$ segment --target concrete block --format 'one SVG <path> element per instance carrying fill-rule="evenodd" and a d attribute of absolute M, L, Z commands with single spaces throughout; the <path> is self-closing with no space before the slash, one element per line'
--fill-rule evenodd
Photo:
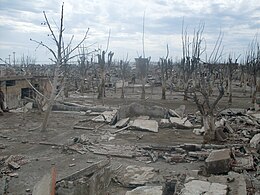
<path fill-rule="evenodd" d="M 254 148 L 257 148 L 257 145 L 260 144 L 260 133 L 259 133 L 255 135 L 254 135 L 252 139 L 250 141 L 250 146 Z"/>
<path fill-rule="evenodd" d="M 20 168 L 20 165 L 15 162 L 12 161 L 8 163 L 8 166 L 13 169 L 15 169 L 15 170 Z"/>
<path fill-rule="evenodd" d="M 115 127 L 119 128 L 123 128 L 123 127 L 127 126 L 128 122 L 129 124 L 130 118 L 129 117 L 127 118 L 125 118 L 118 121 L 115 125 Z"/>
<path fill-rule="evenodd" d="M 138 187 L 130 191 L 127 191 L 125 195 L 162 195 L 162 186 L 140 186 L 142 187 Z"/>
<path fill-rule="evenodd" d="M 136 119 L 131 126 L 132 127 L 142 130 L 145 130 L 153 132 L 158 132 L 158 122 L 154 120 L 148 120 Z"/>
<path fill-rule="evenodd" d="M 225 173 L 229 172 L 230 168 L 231 158 L 230 153 L 231 153 L 229 149 L 222 149 L 220 150 L 215 150 L 210 153 L 208 157 L 205 161 L 207 172 L 211 174 L 218 174 Z"/>
<path fill-rule="evenodd" d="M 177 128 L 193 128 L 193 126 L 189 120 L 188 121 L 187 117 L 182 119 L 177 117 L 170 117 L 170 122 L 175 125 L 176 125 Z"/>
<path fill-rule="evenodd" d="M 181 195 L 199 195 L 203 194 L 218 195 L 226 195 L 227 193 L 227 185 L 217 183 L 213 183 L 205 181 L 197 180 L 193 180 L 189 182 L 185 184 L 184 183 L 184 187 L 181 192 Z"/>

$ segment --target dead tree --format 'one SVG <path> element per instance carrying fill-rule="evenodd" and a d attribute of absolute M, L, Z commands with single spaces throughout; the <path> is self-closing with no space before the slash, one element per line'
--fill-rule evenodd
<path fill-rule="evenodd" d="M 232 104 L 232 82 L 234 73 L 237 69 L 238 64 L 237 63 L 238 58 L 235 59 L 235 61 L 234 63 L 230 54 L 229 57 L 227 65 L 227 83 L 228 91 L 227 89 L 228 95 L 228 103 L 231 104 Z"/>
<path fill-rule="evenodd" d="M 129 61 L 127 59 L 127 57 L 125 61 L 121 60 L 120 61 L 120 68 L 122 83 L 121 94 L 121 98 L 124 99 L 125 97 L 125 81 L 126 77 L 129 64 Z"/>
<path fill-rule="evenodd" d="M 167 71 L 168 73 L 167 67 L 168 63 L 168 59 L 169 51 L 168 45 L 167 43 L 167 48 L 166 57 L 164 58 L 160 58 L 160 62 L 159 60 L 158 64 L 161 70 L 161 74 L 162 88 L 162 98 L 160 99 L 165 100 L 166 98 L 166 80 L 168 79 L 168 75 Z"/>
<path fill-rule="evenodd" d="M 205 130 L 204 139 L 205 142 L 210 142 L 215 140 L 215 130 L 216 132 L 215 123 L 215 113 L 217 105 L 223 96 L 224 94 L 223 80 L 223 76 L 219 75 L 219 80 L 217 86 L 218 90 L 218 94 L 215 100 L 211 96 L 213 92 L 211 84 L 212 76 L 215 76 L 212 72 L 214 66 L 216 66 L 219 60 L 222 55 L 222 50 L 220 50 L 223 35 L 220 33 L 219 37 L 216 42 L 213 50 L 210 56 L 208 63 L 201 64 L 201 55 L 206 49 L 206 45 L 202 49 L 202 42 L 204 39 L 202 36 L 204 25 L 201 25 L 197 31 L 194 31 L 194 34 L 192 42 L 187 41 L 187 37 L 186 32 L 183 41 L 183 58 L 182 65 L 186 70 L 186 80 L 187 84 L 186 89 L 186 95 L 184 92 L 184 100 L 189 93 L 194 102 L 196 103 L 197 107 L 201 114 L 203 119 L 203 125 Z M 196 82 L 189 82 L 188 78 L 191 79 Z M 224 72 L 218 71 L 219 74 Z M 190 50 L 189 45 L 192 45 Z"/>
<path fill-rule="evenodd" d="M 137 70 L 137 74 L 140 79 L 141 79 L 142 85 L 141 99 L 145 99 L 145 86 L 147 79 L 147 74 L 149 66 L 150 58 L 146 58 L 138 57 L 140 58 L 135 58 Z"/>
<path fill-rule="evenodd" d="M 257 80 L 258 77 L 260 77 L 260 46 L 258 42 L 257 41 L 256 36 L 251 43 L 248 50 L 246 54 L 246 61 L 245 63 L 247 67 L 247 71 L 248 73 L 251 77 L 251 92 L 252 102 L 253 104 L 256 103 L 256 97 L 257 89 L 260 85 L 258 81 Z"/>
<path fill-rule="evenodd" d="M 98 94 L 97 99 L 102 99 L 104 105 L 105 89 L 105 84 L 106 68 L 106 59 L 105 61 L 106 55 L 105 57 L 106 51 L 102 51 L 101 54 L 98 54 L 98 64 L 100 68 L 100 82 L 98 88 Z M 107 59 L 108 57 L 107 61 L 107 65 L 108 67 L 111 66 L 112 60 L 114 53 L 110 51 L 108 54 Z"/>
<path fill-rule="evenodd" d="M 196 88 L 195 87 L 189 90 L 192 92 L 192 97 L 197 106 L 197 107 L 201 114 L 203 118 L 203 124 L 205 131 L 204 137 L 204 141 L 207 143 L 215 140 L 215 131 L 216 129 L 215 124 L 215 120 L 216 116 L 214 115 L 216 110 L 217 105 L 223 96 L 224 95 L 224 91 L 223 82 L 220 81 L 220 82 L 218 86 L 218 95 L 216 99 L 214 101 L 212 97 L 210 97 L 209 91 L 209 85 L 204 78 L 200 78 L 200 87 Z"/>
<path fill-rule="evenodd" d="M 46 24 L 47 25 L 50 32 L 50 36 L 55 43 L 57 52 L 56 50 L 56 53 L 55 50 L 51 48 L 47 45 L 42 42 L 37 41 L 32 39 L 29 39 L 34 42 L 35 42 L 41 46 L 45 47 L 51 53 L 54 58 L 50 60 L 55 63 L 54 64 L 54 70 L 52 86 L 51 94 L 49 100 L 48 98 L 47 108 L 43 122 L 41 126 L 41 131 L 44 132 L 47 130 L 47 127 L 52 108 L 57 94 L 57 87 L 59 83 L 59 78 L 61 74 L 62 76 L 61 67 L 65 64 L 71 59 L 75 57 L 76 56 L 69 56 L 86 40 L 89 29 L 86 32 L 82 40 L 73 48 L 68 50 L 71 46 L 74 36 L 71 38 L 69 43 L 65 48 L 64 46 L 63 35 L 64 29 L 63 22 L 63 15 L 64 5 L 63 3 L 61 9 L 60 24 L 58 33 L 58 37 L 57 34 L 56 36 L 52 28 L 47 16 L 45 12 L 43 12 L 45 20 L 44 24 Z"/>
<path fill-rule="evenodd" d="M 194 34 L 191 42 L 187 33 L 186 29 L 185 32 L 182 25 L 182 53 L 181 68 L 183 75 L 184 95 L 184 100 L 187 100 L 188 96 L 187 94 L 192 81 L 196 80 L 197 76 L 197 72 L 194 70 L 197 70 L 199 66 L 200 58 L 201 55 L 205 52 L 206 46 L 203 49 L 202 45 L 204 38 L 202 37 L 204 29 L 204 24 L 200 24 L 198 28 L 198 30 L 194 29 Z"/>

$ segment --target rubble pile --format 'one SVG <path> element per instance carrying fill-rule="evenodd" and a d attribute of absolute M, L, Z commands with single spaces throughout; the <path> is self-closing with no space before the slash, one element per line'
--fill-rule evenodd
<path fill-rule="evenodd" d="M 16 170 L 20 169 L 20 167 L 30 162 L 30 160 L 26 157 L 22 155 L 12 155 L 8 156 L 0 156 L 0 175 L 6 175 L 12 177 L 17 177 L 19 176 Z"/>

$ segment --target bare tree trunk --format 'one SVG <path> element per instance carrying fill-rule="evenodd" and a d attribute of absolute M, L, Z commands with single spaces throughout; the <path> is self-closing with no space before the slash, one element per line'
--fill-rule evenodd
<path fill-rule="evenodd" d="M 145 87 L 146 79 L 144 78 L 142 78 L 142 86 L 141 99 L 145 99 Z"/>
<path fill-rule="evenodd" d="M 121 97 L 123 100 L 125 96 L 124 86 L 125 88 L 125 82 L 123 78 L 122 84 Z"/>
<path fill-rule="evenodd" d="M 164 78 L 163 77 L 162 86 L 162 100 L 166 100 L 166 83 Z"/>
<path fill-rule="evenodd" d="M 68 79 L 66 78 L 64 78 L 65 82 L 64 80 L 64 95 L 67 99 L 69 96 L 69 92 L 68 83 Z"/>
<path fill-rule="evenodd" d="M 207 143 L 212 141 L 215 140 L 215 129 L 216 131 L 215 122 L 215 117 L 212 115 L 211 114 L 203 116 L 203 123 L 205 131 L 204 137 L 204 141 L 207 142 Z"/>
<path fill-rule="evenodd" d="M 153 97 L 154 84 L 155 83 L 151 82 L 151 100 Z"/>
<path fill-rule="evenodd" d="M 59 65 L 60 59 L 58 59 L 58 62 L 57 62 L 54 74 L 54 79 L 53 81 L 51 94 L 48 104 L 47 109 L 45 113 L 45 115 L 41 128 L 41 132 L 45 132 L 47 131 L 47 127 L 49 119 L 54 102 L 56 95 L 58 82 L 59 70 Z"/>
<path fill-rule="evenodd" d="M 228 103 L 231 104 L 232 104 L 232 80 L 230 76 L 228 79 L 228 96 L 229 94 L 228 98 L 229 96 Z"/>
<path fill-rule="evenodd" d="M 182 100 L 187 101 L 188 99 L 188 87 L 189 83 L 187 82 L 185 82 L 184 85 L 184 99 Z"/>

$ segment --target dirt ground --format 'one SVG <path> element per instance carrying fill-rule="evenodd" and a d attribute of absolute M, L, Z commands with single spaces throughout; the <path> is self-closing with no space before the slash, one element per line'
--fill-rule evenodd
<path fill-rule="evenodd" d="M 74 129 L 72 127 L 81 120 L 94 118 L 92 116 L 88 116 L 76 113 L 53 112 L 48 127 L 48 132 L 44 133 L 39 132 L 36 128 L 41 124 L 43 118 L 43 114 L 39 114 L 37 110 L 32 110 L 26 113 L 17 113 L 13 112 L 5 113 L 4 116 L 0 116 L 0 143 L 4 146 L 0 150 L 0 156 L 23 155 L 28 162 L 23 165 L 15 172 L 20 175 L 17 177 L 12 177 L 9 182 L 8 189 L 9 194 L 19 195 L 30 194 L 34 186 L 46 173 L 50 171 L 52 166 L 56 166 L 58 179 L 85 167 L 91 164 L 107 157 L 103 155 L 96 155 L 91 152 L 84 154 L 80 154 L 76 152 L 65 150 L 60 147 L 40 144 L 41 141 L 64 145 L 73 138 L 85 134 L 93 141 L 96 142 L 109 144 L 128 145 L 140 146 L 159 145 L 171 146 L 184 143 L 202 143 L 202 136 L 197 136 L 190 130 L 185 130 L 170 128 L 159 129 L 159 133 L 154 133 L 142 131 L 126 131 L 116 134 L 115 139 L 108 141 L 100 139 L 100 136 L 106 133 L 106 129 L 112 128 L 107 124 L 97 131 Z M 139 89 L 135 89 L 135 93 L 132 93 L 132 89 L 128 89 L 127 96 L 124 100 L 120 98 L 120 90 L 116 93 L 112 90 L 107 92 L 104 102 L 106 106 L 118 107 L 133 102 L 137 102 L 147 105 L 156 105 L 174 109 L 183 104 L 186 105 L 187 113 L 193 113 L 197 110 L 195 104 L 190 101 L 183 101 L 182 93 L 167 94 L 167 100 L 160 100 L 160 88 L 156 88 L 152 96 L 148 88 L 148 99 L 140 101 L 140 96 Z M 182 163 L 171 164 L 159 159 L 157 162 L 148 164 L 136 160 L 127 158 L 111 157 L 112 167 L 117 167 L 122 164 L 125 165 L 136 165 L 153 167 L 159 170 L 161 174 L 165 176 L 174 173 L 198 170 L 203 162 Z M 79 94 L 71 93 L 69 98 L 62 100 L 68 102 L 79 103 L 83 105 L 102 105 L 102 100 L 96 100 L 96 94 L 88 93 L 83 96 Z M 233 104 L 229 107 L 242 108 L 247 108 L 251 106 L 249 95 L 245 96 L 240 93 L 239 89 L 235 89 Z M 127 189 L 121 188 L 115 185 L 110 190 L 110 194 L 124 194 Z M 228 107 L 227 102 L 227 97 L 224 97 L 220 103 L 219 108 Z M 2 193 L 5 180 L 5 176 L 0 177 L 0 193 Z M 74 163 L 74 167 L 69 165 Z"/>

